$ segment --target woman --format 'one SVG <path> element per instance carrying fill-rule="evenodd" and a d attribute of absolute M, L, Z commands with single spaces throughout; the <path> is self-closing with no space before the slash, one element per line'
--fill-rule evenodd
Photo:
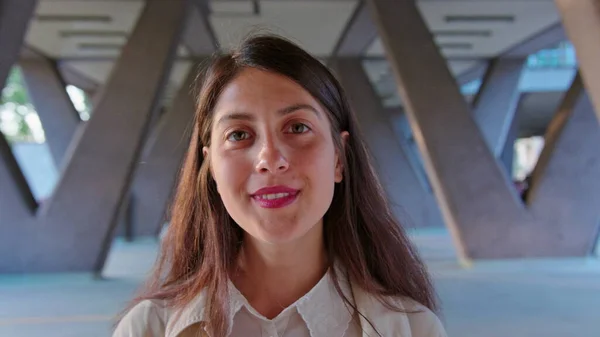
<path fill-rule="evenodd" d="M 445 336 L 444 329 L 435 315 L 435 297 L 425 267 L 391 212 L 383 191 L 374 173 L 354 116 L 339 84 L 326 67 L 297 46 L 279 37 L 258 35 L 245 41 L 237 51 L 216 57 L 204 74 L 198 101 L 194 130 L 172 210 L 171 222 L 161 248 L 161 255 L 151 281 L 116 328 L 115 337 L 259 336 L 302 337 L 332 336 L 336 337 L 375 336 L 432 337 Z"/>

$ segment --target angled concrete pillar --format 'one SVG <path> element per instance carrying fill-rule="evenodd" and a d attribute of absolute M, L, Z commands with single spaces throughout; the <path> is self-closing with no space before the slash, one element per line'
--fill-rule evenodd
<path fill-rule="evenodd" d="M 28 219 L 33 215 L 37 205 L 37 203 L 19 166 L 11 150 L 10 144 L 0 132 L 0 232 L 3 237 L 0 240 L 0 271 L 14 264 L 20 264 L 22 259 L 20 247 L 24 245 L 23 239 L 25 232 L 25 228 L 23 225 L 23 219 Z"/>
<path fill-rule="evenodd" d="M 0 134 L 0 236 L 4 236 L 0 240 L 0 270 L 9 265 L 22 263 L 19 249 L 22 245 L 21 239 L 24 233 L 24 227 L 19 225 L 22 220 L 31 216 L 37 206 L 35 199 L 4 135 Z M 4 87 L 9 73 L 18 58 L 29 23 L 30 18 L 33 14 L 37 1 L 33 0 L 0 0 L 0 90 Z"/>
<path fill-rule="evenodd" d="M 22 218 L 24 214 L 30 214 L 36 207 L 35 199 L 32 194 L 12 152 L 9 144 L 3 135 L 0 135 L 0 187 L 0 229 L 8 224 Z M 35 8 L 37 1 L 33 0 L 0 0 L 0 92 L 4 87 L 11 69 L 18 59 L 19 54 L 22 48 L 24 37 Z"/>
<path fill-rule="evenodd" d="M 490 151 L 457 85 L 437 47 L 414 1 L 409 0 L 386 1 L 382 0 L 368 0 L 370 8 L 395 76 L 399 84 L 399 90 L 417 142 L 422 153 L 432 186 L 445 218 L 445 222 L 453 234 L 460 258 L 497 258 L 532 254 L 523 235 L 533 220 L 524 207 L 511 183 Z"/>
<path fill-rule="evenodd" d="M 379 163 L 381 175 L 391 174 L 390 180 L 395 181 L 393 185 L 406 183 L 407 187 L 399 190 L 392 188 L 388 193 L 391 201 L 399 204 L 396 208 L 397 215 L 403 215 L 401 206 L 412 219 L 413 226 L 419 227 L 426 226 L 443 226 L 439 209 L 427 187 L 427 183 L 419 179 L 416 160 L 411 154 L 409 147 L 403 136 L 395 132 L 395 116 L 383 108 L 370 83 L 363 82 L 366 78 L 362 67 L 357 59 L 347 59 L 348 67 L 357 67 L 358 74 L 349 74 L 347 80 L 357 79 L 356 83 L 348 84 L 348 89 L 358 90 L 362 87 L 366 88 L 369 97 L 361 100 L 355 104 L 372 108 L 365 109 L 359 109 L 355 107 L 359 120 L 366 118 L 365 125 L 372 137 L 369 142 L 373 152 L 382 157 L 383 163 L 387 160 L 385 152 L 386 147 L 394 154 L 392 168 L 386 168 L 384 164 Z M 334 65 L 338 57 L 347 58 L 359 58 L 377 36 L 377 28 L 374 24 L 367 6 L 364 2 L 359 2 L 354 11 L 333 51 L 332 56 L 328 63 Z M 381 147 L 378 137 L 382 135 L 373 136 L 377 129 L 385 130 L 382 137 L 389 141 Z M 350 98 L 361 97 L 364 93 L 360 91 L 358 95 L 349 94 Z M 369 120 L 368 109 L 376 112 Z M 397 143 L 390 143 L 389 139 L 394 139 Z M 422 203 L 413 207 L 414 203 Z M 339 76 L 346 77 L 343 73 Z"/>
<path fill-rule="evenodd" d="M 100 85 L 94 80 L 88 77 L 76 70 L 67 62 L 58 62 L 57 67 L 59 71 L 61 76 L 66 83 L 77 87 L 82 90 L 87 94 L 90 99 L 94 96 L 95 92 L 99 91 Z"/>
<path fill-rule="evenodd" d="M 22 72 L 28 91 L 42 124 L 48 146 L 57 168 L 61 168 L 68 148 L 79 125 L 81 120 L 66 91 L 66 84 L 61 77 L 56 66 L 56 63 L 41 56 L 34 58 L 20 59 L 18 63 Z"/>
<path fill-rule="evenodd" d="M 482 79 L 489 68 L 489 62 L 479 61 L 475 65 L 461 73 L 456 76 L 456 81 L 459 86 L 462 86 L 476 80 Z"/>
<path fill-rule="evenodd" d="M 71 159 L 66 167 L 51 200 L 40 209 L 36 217 L 22 224 L 27 227 L 26 240 L 28 244 L 17 247 L 18 254 L 24 258 L 0 272 L 101 271 L 111 243 L 120 205 L 128 194 L 134 168 L 137 163 L 148 128 L 148 123 L 156 108 L 176 51 L 188 8 L 188 0 L 148 0 L 146 5 L 104 88 L 104 94 L 95 109 L 93 116 L 87 123 Z M 10 239 L 0 232 L 0 246 Z"/>
<path fill-rule="evenodd" d="M 390 120 L 392 128 L 404 153 L 405 153 L 409 163 L 418 178 L 419 181 L 426 192 L 431 194 L 432 190 L 428 178 L 424 169 L 423 162 L 419 150 L 414 141 L 413 135 L 405 113 L 402 108 L 389 108 L 385 110 Z"/>
<path fill-rule="evenodd" d="M 469 258 L 497 258 L 571 256 L 587 256 L 598 233 L 598 192 L 600 194 L 597 145 L 600 141 L 591 127 L 598 128 L 597 123 L 591 123 L 591 107 L 577 90 L 576 81 L 566 98 L 562 109 L 547 136 L 547 146 L 537 168 L 527 209 L 520 201 L 488 148 L 444 62 L 414 2 L 409 0 L 386 1 L 369 0 L 400 88 L 410 121 L 425 161 L 434 190 L 442 207 L 448 225 L 456 239 L 460 255 Z M 435 97 L 430 93 L 435 87 Z"/>
<path fill-rule="evenodd" d="M 22 46 L 24 37 L 37 2 L 36 0 L 0 0 L 0 87 L 4 88 L 4 85 L 11 68 L 16 62 Z"/>
<path fill-rule="evenodd" d="M 163 223 L 167 220 L 166 213 L 168 205 L 178 174 L 179 169 L 189 142 L 192 128 L 195 108 L 195 103 L 192 91 L 198 68 L 194 66 L 190 70 L 187 78 L 179 90 L 174 100 L 172 108 L 161 117 L 148 143 L 149 148 L 147 154 L 140 164 L 137 170 L 133 188 L 134 202 L 132 210 L 132 218 L 133 236 L 153 236 L 157 235 Z"/>
<path fill-rule="evenodd" d="M 505 59 L 495 59 L 491 61 L 482 82 L 482 84 L 473 102 L 473 116 L 481 131 L 485 140 L 494 156 L 500 157 L 505 147 L 511 126 L 513 122 L 520 95 L 519 87 L 518 86 L 522 71 L 526 61 L 526 58 L 509 58 Z"/>
<path fill-rule="evenodd" d="M 363 1 L 359 1 L 341 36 L 336 44 L 332 53 L 332 62 L 334 57 L 359 57 L 363 55 L 370 45 L 377 38 L 377 29 L 372 20 L 367 6 Z"/>
<path fill-rule="evenodd" d="M 366 138 L 368 147 L 375 160 L 375 167 L 399 221 L 408 227 L 432 227 L 441 226 L 441 216 L 432 195 L 424 190 L 397 139 L 392 128 L 391 123 L 382 106 L 380 100 L 369 81 L 359 58 L 339 58 L 334 61 L 333 68 L 347 93 L 358 120 L 360 129 Z"/>
<path fill-rule="evenodd" d="M 171 198 L 171 193 L 175 184 L 181 162 L 188 143 L 195 106 L 195 98 L 192 91 L 198 76 L 198 70 L 205 60 L 217 50 L 217 42 L 208 18 L 208 12 L 201 2 L 195 1 L 191 7 L 186 27 L 182 35 L 182 42 L 198 62 L 190 68 L 188 76 L 183 82 L 171 107 L 163 113 L 153 129 L 150 137 L 144 148 L 143 158 L 136 172 L 132 192 L 129 222 L 124 223 L 129 230 L 132 239 L 137 236 L 154 236 L 158 234 L 162 225 L 169 219 L 168 208 Z"/>
<path fill-rule="evenodd" d="M 555 0 L 559 12 L 568 37 L 575 47 L 582 78 L 599 119 L 600 119 L 600 10 L 600 1 L 596 0 Z"/>
<path fill-rule="evenodd" d="M 503 58 L 510 58 L 519 57 L 526 58 L 530 55 L 544 49 L 555 48 L 560 43 L 568 39 L 567 37 L 562 24 L 558 22 L 530 36 L 523 38 L 520 42 L 506 50 L 498 57 Z"/>
<path fill-rule="evenodd" d="M 544 230 L 555 233 L 553 242 L 548 247 L 548 255 L 565 256 L 585 256 L 592 253 L 600 230 L 600 126 L 597 122 L 591 102 L 578 75 L 563 100 L 545 135 L 545 145 L 532 176 L 532 185 L 528 193 L 527 204 Z M 532 245 L 537 244 L 533 240 Z"/>

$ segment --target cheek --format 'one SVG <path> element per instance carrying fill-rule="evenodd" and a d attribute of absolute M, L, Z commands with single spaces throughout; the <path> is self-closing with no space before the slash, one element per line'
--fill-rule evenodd
<path fill-rule="evenodd" d="M 251 164 L 244 156 L 227 154 L 228 153 L 216 153 L 213 157 L 213 164 L 212 166 L 215 179 L 220 194 L 225 197 L 234 193 L 238 193 L 243 190 L 245 181 L 246 181 Z"/>
<path fill-rule="evenodd" d="M 330 183 L 333 187 L 335 172 L 335 152 L 333 148 L 333 144 L 329 144 L 324 141 L 319 141 L 311 144 L 307 144 L 301 148 L 295 150 L 294 156 L 293 166 L 310 178 L 314 185 L 315 184 L 314 188 L 327 188 Z"/>

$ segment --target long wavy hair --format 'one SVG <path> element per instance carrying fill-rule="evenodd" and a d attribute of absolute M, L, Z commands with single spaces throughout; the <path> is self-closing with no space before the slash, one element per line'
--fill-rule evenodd
<path fill-rule="evenodd" d="M 211 175 L 209 159 L 203 158 L 202 147 L 210 145 L 214 107 L 222 91 L 243 69 L 254 68 L 283 75 L 299 84 L 325 108 L 331 127 L 331 134 L 343 165 L 343 181 L 335 185 L 333 201 L 324 218 L 324 243 L 329 263 L 338 262 L 347 275 L 336 275 L 336 268 L 330 269 L 337 290 L 347 303 L 356 309 L 350 298 L 345 298 L 339 284 L 339 276 L 347 277 L 354 285 L 375 296 L 389 308 L 399 310 L 389 298 L 408 297 L 436 312 L 436 297 L 425 267 L 391 210 L 385 194 L 371 164 L 371 159 L 359 130 L 357 121 L 340 84 L 326 66 L 290 41 L 273 35 L 262 35 L 248 38 L 234 51 L 216 56 L 198 77 L 199 87 L 194 125 L 188 151 L 181 170 L 177 190 L 171 209 L 171 218 L 153 274 L 138 297 L 131 304 L 131 308 L 144 299 L 161 299 L 172 309 L 181 309 L 191 302 L 201 291 L 206 291 L 206 328 L 212 337 L 225 336 L 228 329 L 228 274 L 233 268 L 243 240 L 243 231 L 229 215 L 217 191 L 216 183 Z M 341 131 L 349 131 L 349 136 L 344 145 L 340 135 Z"/>

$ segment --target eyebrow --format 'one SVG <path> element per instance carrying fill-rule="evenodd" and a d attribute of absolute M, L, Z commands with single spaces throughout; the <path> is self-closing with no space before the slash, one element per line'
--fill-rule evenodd
<path fill-rule="evenodd" d="M 312 106 L 308 104 L 295 104 L 278 110 L 277 113 L 281 115 L 286 115 L 296 111 L 304 109 L 311 111 L 320 119 L 321 117 L 319 111 Z M 221 117 L 217 123 L 218 124 L 222 123 L 229 120 L 237 120 L 252 121 L 256 118 L 252 114 L 245 112 L 233 112 L 225 115 Z"/>
<path fill-rule="evenodd" d="M 303 109 L 312 111 L 319 118 L 321 118 L 319 111 L 312 106 L 308 104 L 295 104 L 279 110 L 278 109 L 278 114 L 285 115 L 294 112 L 298 110 L 302 110 Z"/>

